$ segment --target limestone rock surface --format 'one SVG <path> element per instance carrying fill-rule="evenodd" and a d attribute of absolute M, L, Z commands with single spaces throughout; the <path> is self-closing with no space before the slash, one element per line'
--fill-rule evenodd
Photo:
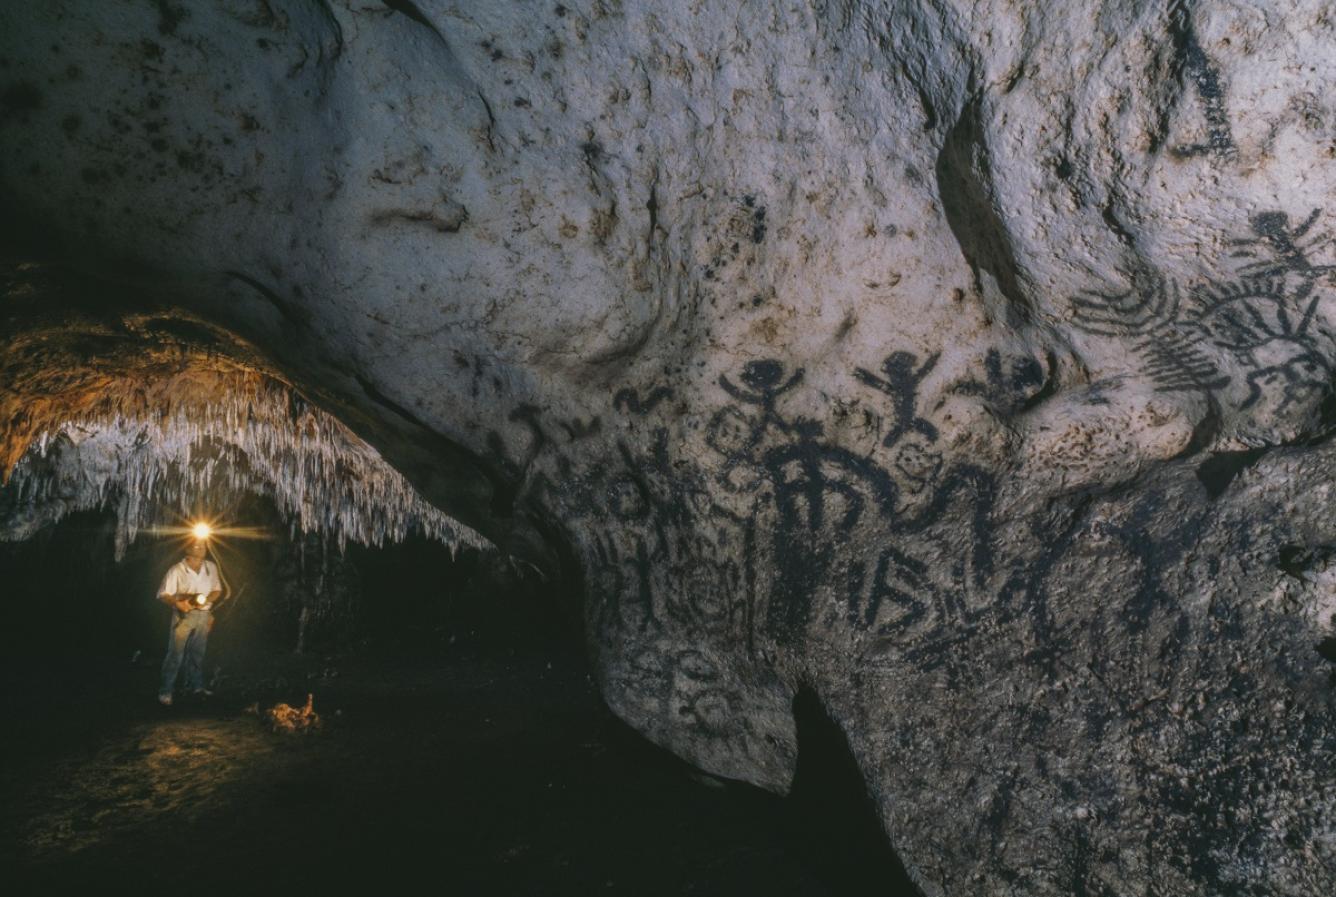
<path fill-rule="evenodd" d="M 0 10 L 0 199 L 9 258 L 56 259 L 126 296 L 180 308 L 228 332 L 378 448 L 443 509 L 518 554 L 581 571 L 589 649 L 607 702 L 642 733 L 710 772 L 784 790 L 796 763 L 793 695 L 810 687 L 845 732 L 895 846 L 925 895 L 1319 894 L 1336 892 L 1336 705 L 1318 643 L 1331 629 L 1336 338 L 1335 22 L 1326 2 L 765 2 L 237 0 L 89 3 L 55 0 Z"/>

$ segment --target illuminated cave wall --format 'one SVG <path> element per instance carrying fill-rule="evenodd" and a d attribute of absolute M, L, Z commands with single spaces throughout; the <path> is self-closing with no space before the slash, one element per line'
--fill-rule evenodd
<path fill-rule="evenodd" d="M 515 555 L 580 571 L 591 660 L 607 703 L 641 732 L 709 771 L 785 790 L 794 770 L 793 695 L 812 692 L 847 737 L 891 840 L 926 895 L 1336 892 L 1336 710 L 1318 642 L 1328 634 L 1336 328 L 1331 159 L 1336 30 L 1325 2 L 946 2 L 456 3 L 439 0 L 85 4 L 55 1 L 0 10 L 0 196 L 13 270 L 42 261 L 115 289 L 122 308 L 169 308 L 229 336 L 368 441 L 430 501 Z M 41 289 L 9 306 L 50 314 Z"/>

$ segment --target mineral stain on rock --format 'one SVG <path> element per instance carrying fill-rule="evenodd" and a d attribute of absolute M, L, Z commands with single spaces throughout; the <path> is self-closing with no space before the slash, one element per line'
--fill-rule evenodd
<path fill-rule="evenodd" d="M 175 36 L 180 25 L 189 15 L 188 10 L 181 5 L 170 0 L 153 0 L 158 13 L 158 20 L 157 27 L 158 33 L 164 36 Z"/>

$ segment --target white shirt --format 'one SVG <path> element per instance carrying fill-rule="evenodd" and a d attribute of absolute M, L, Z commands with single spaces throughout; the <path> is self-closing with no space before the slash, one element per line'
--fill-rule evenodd
<path fill-rule="evenodd" d="M 215 590 L 221 590 L 221 585 L 216 566 L 211 561 L 203 560 L 199 571 L 192 570 L 187 561 L 183 559 L 167 571 L 159 591 L 159 595 L 172 595 L 180 593 L 187 593 L 195 597 L 201 594 L 207 595 Z M 212 604 L 200 604 L 192 597 L 193 610 L 208 610 Z"/>

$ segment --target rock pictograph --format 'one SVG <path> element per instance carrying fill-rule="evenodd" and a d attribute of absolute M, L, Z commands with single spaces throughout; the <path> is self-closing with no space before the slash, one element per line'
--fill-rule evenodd
<path fill-rule="evenodd" d="M 659 4 L 617 0 L 469 4 L 450 0 L 165 0 L 103 5 L 56 0 L 0 10 L 0 247 L 6 262 L 4 459 L 11 468 L 32 441 L 77 417 L 96 427 L 97 396 L 136 395 L 177 368 L 238 370 L 281 384 L 345 423 L 441 510 L 531 563 L 579 569 L 590 652 L 608 705 L 645 735 L 711 773 L 785 790 L 796 762 L 793 695 L 809 688 L 844 731 L 892 841 L 924 895 L 1321 894 L 1336 890 L 1336 713 L 1322 641 L 1332 635 L 1336 402 L 1336 217 L 1331 172 L 1336 23 L 1324 2 L 844 2 Z"/>

